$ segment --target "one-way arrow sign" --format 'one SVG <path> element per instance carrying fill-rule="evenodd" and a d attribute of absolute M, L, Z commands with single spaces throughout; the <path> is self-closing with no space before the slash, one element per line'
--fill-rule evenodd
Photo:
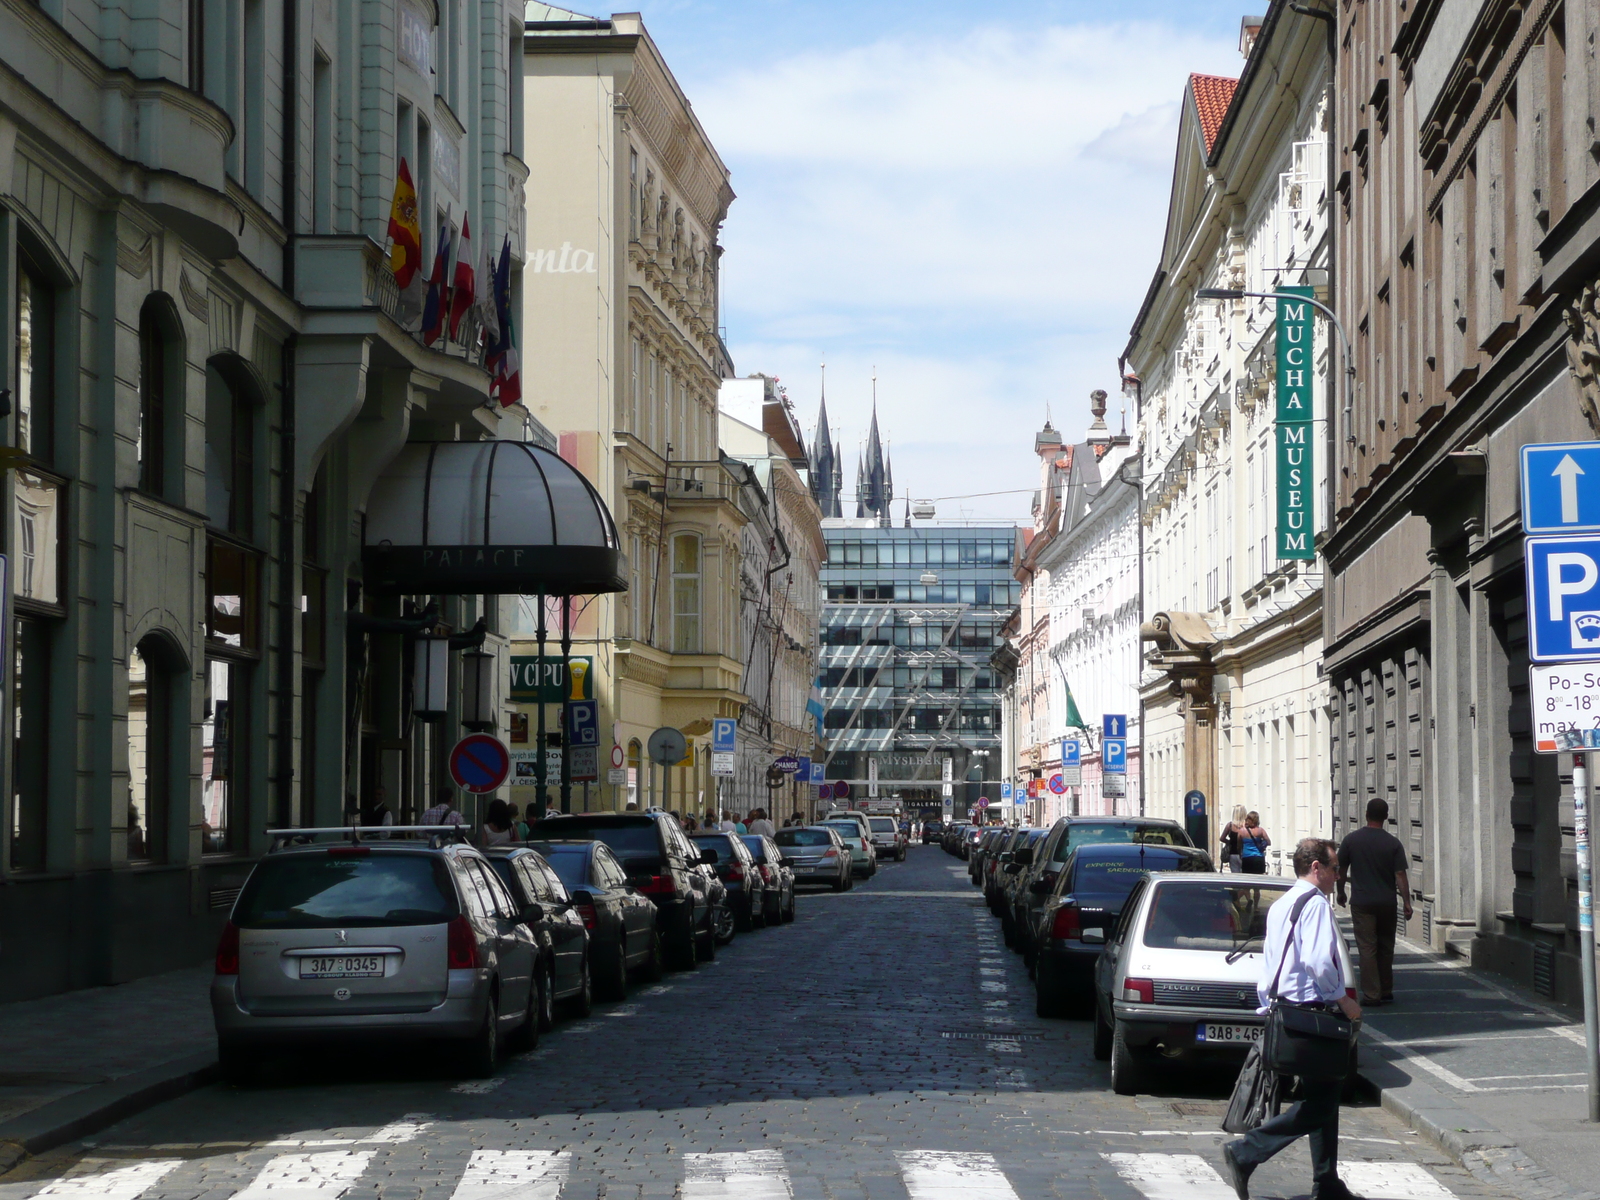
<path fill-rule="evenodd" d="M 1530 534 L 1600 532 L 1600 441 L 1527 445 L 1522 448 L 1522 511 L 1524 531 Z"/>

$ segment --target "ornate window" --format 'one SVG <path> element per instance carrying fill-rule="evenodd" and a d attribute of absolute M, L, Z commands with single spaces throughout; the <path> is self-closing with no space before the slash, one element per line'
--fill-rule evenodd
<path fill-rule="evenodd" d="M 671 542 L 672 649 L 673 653 L 696 654 L 701 653 L 701 555 L 700 538 L 691 534 L 677 534 Z"/>

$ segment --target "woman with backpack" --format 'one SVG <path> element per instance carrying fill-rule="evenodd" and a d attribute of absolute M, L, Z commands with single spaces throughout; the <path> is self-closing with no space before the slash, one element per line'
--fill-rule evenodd
<path fill-rule="evenodd" d="M 1243 873 L 1266 874 L 1265 849 L 1272 844 L 1270 837 L 1260 825 L 1258 812 L 1247 813 L 1240 841 L 1240 859 Z"/>

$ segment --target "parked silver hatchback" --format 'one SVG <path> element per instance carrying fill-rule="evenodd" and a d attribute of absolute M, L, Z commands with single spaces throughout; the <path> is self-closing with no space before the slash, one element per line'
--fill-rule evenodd
<path fill-rule="evenodd" d="M 387 827 L 384 840 L 360 841 L 363 830 L 275 830 L 281 844 L 257 863 L 238 897 L 219 944 L 211 996 L 221 1065 L 230 1079 L 248 1078 L 266 1050 L 327 1042 L 445 1039 L 460 1042 L 463 1071 L 481 1077 L 493 1074 L 507 1037 L 529 1045 L 538 1037 L 541 1004 L 534 972 L 535 939 L 527 924 L 540 914 L 522 913 L 481 853 L 453 841 L 456 831 Z M 311 840 L 332 833 L 346 839 L 335 844 Z M 280 845 L 290 836 L 308 844 Z"/>

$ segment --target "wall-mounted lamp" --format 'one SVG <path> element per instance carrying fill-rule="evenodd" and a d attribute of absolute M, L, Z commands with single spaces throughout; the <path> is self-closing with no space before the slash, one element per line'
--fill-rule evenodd
<path fill-rule="evenodd" d="M 498 658 L 493 654 L 480 649 L 467 652 L 462 657 L 463 675 L 463 726 L 469 730 L 484 732 L 494 730 L 497 724 L 495 706 L 495 666 Z"/>
<path fill-rule="evenodd" d="M 435 721 L 446 717 L 449 695 L 449 638 L 422 636 L 414 641 L 413 682 L 413 708 L 416 718 L 423 721 Z"/>

